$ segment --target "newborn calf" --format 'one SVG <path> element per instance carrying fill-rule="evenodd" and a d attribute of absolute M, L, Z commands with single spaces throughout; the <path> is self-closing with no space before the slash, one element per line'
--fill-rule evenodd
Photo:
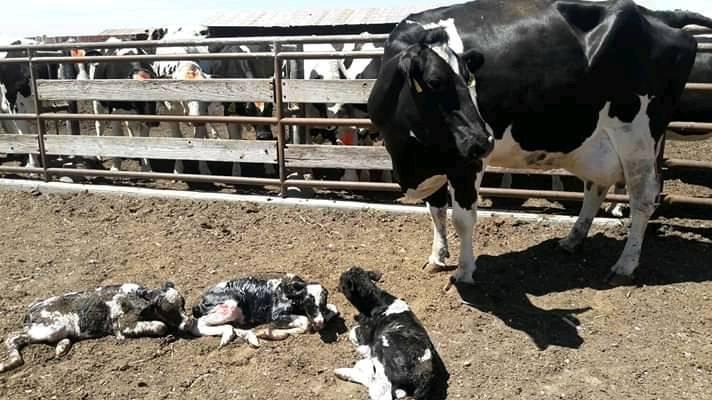
<path fill-rule="evenodd" d="M 367 386 L 370 399 L 375 400 L 390 400 L 394 398 L 402 398 L 408 395 L 418 400 L 435 400 L 446 399 L 449 375 L 443 363 L 424 328 L 405 302 L 378 288 L 372 281 L 378 279 L 376 274 L 354 266 L 340 276 L 340 289 L 345 296 L 361 313 L 357 318 L 359 324 L 350 330 L 349 337 L 364 358 L 356 363 L 354 367 L 336 369 L 335 373 L 338 378 Z"/>
<path fill-rule="evenodd" d="M 193 316 L 198 321 L 193 327 L 193 334 L 197 336 L 222 336 L 220 346 L 225 345 L 236 337 L 246 340 L 255 347 L 259 345 L 258 338 L 273 340 L 281 340 L 293 335 L 305 333 L 311 328 L 316 331 L 321 330 L 327 321 L 338 314 L 335 306 L 327 303 L 328 291 L 318 283 L 307 283 L 299 277 L 291 274 L 276 277 L 246 277 L 222 282 L 212 287 L 205 292 L 197 305 L 193 306 Z M 250 327 L 269 323 L 269 327 L 256 331 L 250 329 L 239 329 L 234 326 Z"/>
<path fill-rule="evenodd" d="M 150 289 L 131 283 L 101 287 L 83 292 L 73 292 L 32 303 L 25 317 L 23 330 L 11 333 L 5 341 L 8 351 L 8 361 L 0 365 L 0 373 L 21 366 L 24 362 L 20 352 L 23 347 L 36 343 L 56 344 L 56 355 L 61 356 L 67 353 L 73 341 L 113 335 L 122 340 L 127 337 L 162 336 L 177 330 L 190 330 L 191 319 L 185 314 L 183 298 L 172 283 L 168 282 L 160 289 Z"/>

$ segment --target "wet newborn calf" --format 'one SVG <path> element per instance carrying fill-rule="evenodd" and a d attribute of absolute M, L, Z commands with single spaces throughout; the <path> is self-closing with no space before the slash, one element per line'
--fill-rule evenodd
<path fill-rule="evenodd" d="M 316 331 L 321 330 L 327 321 L 338 314 L 335 306 L 327 303 L 328 291 L 318 283 L 307 283 L 298 276 L 288 274 L 272 278 L 246 277 L 219 283 L 204 293 L 198 304 L 193 307 L 193 316 L 197 321 L 192 330 L 195 336 L 221 336 L 220 347 L 237 337 L 246 340 L 253 346 L 259 346 L 258 338 L 273 340 L 281 340 L 291 335 L 306 333 L 311 328 Z M 267 328 L 261 329 L 256 332 L 251 329 L 239 329 L 234 326 L 250 328 L 261 324 L 270 324 Z"/>
<path fill-rule="evenodd" d="M 423 326 L 405 302 L 378 288 L 373 282 L 378 275 L 354 266 L 340 276 L 340 289 L 345 296 L 359 311 L 358 325 L 351 329 L 349 336 L 359 352 L 364 358 L 358 361 L 353 368 L 336 368 L 335 373 L 338 378 L 367 386 L 370 400 L 388 400 L 410 396 L 418 400 L 446 400 L 449 374 Z"/>
<path fill-rule="evenodd" d="M 101 287 L 94 290 L 68 293 L 32 303 L 25 317 L 23 330 L 9 334 L 5 342 L 8 350 L 8 361 L 0 366 L 0 373 L 23 365 L 21 349 L 29 344 L 40 343 L 56 344 L 56 355 L 61 356 L 67 353 L 73 341 L 114 335 L 121 340 L 128 337 L 161 336 L 180 330 L 190 330 L 191 319 L 185 314 L 183 298 L 172 283 L 168 282 L 160 289 L 150 289 L 131 283 Z"/>

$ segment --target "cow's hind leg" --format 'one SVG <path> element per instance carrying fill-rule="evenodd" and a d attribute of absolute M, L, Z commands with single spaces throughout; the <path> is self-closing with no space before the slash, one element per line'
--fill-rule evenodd
<path fill-rule="evenodd" d="M 579 249 L 588 234 L 594 218 L 598 212 L 609 188 L 608 186 L 596 184 L 589 181 L 584 184 L 584 201 L 577 220 L 572 229 L 567 237 L 559 242 L 561 248 L 568 252 L 572 253 Z"/>
<path fill-rule="evenodd" d="M 192 334 L 196 336 L 221 336 L 220 348 L 225 345 L 237 337 L 247 341 L 254 347 L 259 347 L 259 342 L 253 330 L 245 330 L 234 328 L 231 323 L 238 321 L 242 318 L 242 314 L 241 310 L 235 301 L 230 300 L 216 306 L 206 315 L 199 318 L 192 330 Z"/>
<path fill-rule="evenodd" d="M 631 223 L 627 240 L 623 252 L 612 268 L 607 280 L 611 281 L 628 280 L 638 266 L 645 232 L 649 220 L 656 208 L 656 202 L 659 191 L 659 177 L 656 170 L 656 159 L 652 156 L 648 159 L 632 160 L 624 163 L 624 170 L 626 178 L 626 184 L 630 198 L 630 209 Z"/>
<path fill-rule="evenodd" d="M 658 144 L 650 131 L 650 121 L 647 114 L 649 100 L 641 97 L 642 108 L 633 121 L 620 127 L 617 131 L 609 135 L 621 162 L 625 179 L 626 186 L 630 197 L 630 206 L 631 224 L 628 236 L 623 252 L 612 268 L 607 280 L 617 283 L 629 280 L 638 266 L 643 243 L 644 235 L 649 220 L 656 208 L 656 203 L 660 188 L 660 178 L 656 167 L 657 149 Z"/>

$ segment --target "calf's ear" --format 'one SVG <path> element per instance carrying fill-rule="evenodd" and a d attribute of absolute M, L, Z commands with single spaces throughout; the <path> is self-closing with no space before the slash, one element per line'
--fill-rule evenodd
<path fill-rule="evenodd" d="M 367 271 L 368 276 L 371 281 L 375 282 L 379 282 L 381 279 L 383 275 L 383 273 L 378 271 Z"/>
<path fill-rule="evenodd" d="M 288 298 L 294 298 L 302 296 L 306 293 L 306 283 L 300 280 L 299 282 L 295 280 L 288 283 L 285 288 L 285 293 Z"/>

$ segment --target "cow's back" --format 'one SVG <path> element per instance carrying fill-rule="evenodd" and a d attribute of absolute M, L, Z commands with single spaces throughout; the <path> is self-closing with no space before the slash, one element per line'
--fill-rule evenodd
<path fill-rule="evenodd" d="M 480 0 L 460 5 L 447 7 L 409 16 L 397 29 L 406 30 L 410 20 L 422 25 L 454 24 L 464 51 L 474 49 L 484 54 L 484 65 L 475 73 L 477 80 L 476 93 L 482 116 L 500 140 L 509 129 L 515 141 L 526 151 L 571 152 L 592 135 L 598 122 L 599 112 L 610 101 L 613 112 L 628 118 L 639 110 L 641 95 L 663 98 L 665 102 L 676 101 L 682 89 L 678 78 L 686 75 L 687 60 L 678 60 L 680 55 L 695 47 L 689 36 L 647 16 L 631 1 L 623 0 L 586 9 L 576 2 L 563 2 L 544 0 L 517 0 L 504 2 L 497 0 Z M 651 122 L 654 135 L 661 136 L 670 114 L 662 113 Z M 601 43 L 591 44 L 593 34 L 597 29 L 605 31 L 606 23 L 613 27 Z"/>

